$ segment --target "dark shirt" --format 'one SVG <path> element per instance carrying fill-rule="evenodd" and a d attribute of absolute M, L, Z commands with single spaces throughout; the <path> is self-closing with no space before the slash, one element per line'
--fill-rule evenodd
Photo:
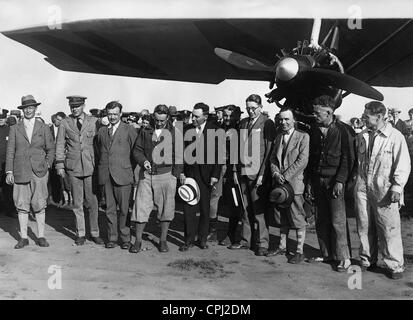
<path fill-rule="evenodd" d="M 398 130 L 406 137 L 407 137 L 408 133 L 408 128 L 406 124 L 403 120 L 399 119 L 398 120 L 395 125 L 393 123 L 393 127 L 394 127 Z"/>
<path fill-rule="evenodd" d="M 183 170 L 183 155 L 179 152 L 175 153 L 175 128 L 168 124 L 167 128 L 163 129 L 170 132 L 172 139 L 172 145 L 168 145 L 164 143 L 165 137 L 161 134 L 158 140 L 156 137 L 155 130 L 150 127 L 140 129 L 133 151 L 133 155 L 138 164 L 142 167 L 146 161 L 150 161 L 152 168 L 152 174 L 163 174 L 171 171 L 174 176 L 178 177 Z M 165 163 L 154 163 L 153 156 L 154 149 L 158 147 L 160 145 L 162 145 L 158 148 L 164 148 L 163 151 L 158 153 L 165 158 Z M 171 161 L 167 161 L 169 157 Z M 164 153 L 166 152 L 170 154 L 170 155 Z"/>
<path fill-rule="evenodd" d="M 310 132 L 310 148 L 309 163 L 307 169 L 311 179 L 324 178 L 330 178 L 332 182 L 337 182 L 346 183 L 349 178 L 354 166 L 355 157 L 354 146 L 354 137 L 350 129 L 345 124 L 335 118 L 329 127 L 326 136 L 324 136 L 319 127 L 315 125 L 312 128 Z"/>

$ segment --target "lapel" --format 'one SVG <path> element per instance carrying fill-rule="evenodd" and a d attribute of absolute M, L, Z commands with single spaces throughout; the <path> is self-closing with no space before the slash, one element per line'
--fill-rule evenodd
<path fill-rule="evenodd" d="M 33 142 L 33 138 L 38 130 L 39 130 L 41 125 L 39 120 L 36 119 L 34 125 L 32 133 L 31 141 Z"/>
<path fill-rule="evenodd" d="M 266 119 L 265 118 L 261 113 L 258 118 L 253 125 L 252 128 L 248 131 L 248 135 L 251 135 L 251 133 L 253 129 L 257 129 L 261 128 L 262 123 L 265 122 Z M 247 122 L 247 126 L 248 128 L 248 123 L 250 122 Z"/>
<path fill-rule="evenodd" d="M 288 142 L 286 149 L 284 153 L 283 162 L 285 165 L 286 156 L 291 150 L 294 145 L 295 147 L 295 144 L 298 139 L 298 135 L 295 128 L 292 134 L 289 141 Z"/>
<path fill-rule="evenodd" d="M 22 119 L 17 125 L 18 130 L 22 133 L 26 140 L 30 143 L 24 126 L 24 122 Z"/>
<path fill-rule="evenodd" d="M 274 142 L 277 152 L 276 154 L 279 166 L 281 167 L 282 163 L 282 140 L 283 136 L 282 134 L 278 134 Z"/>
<path fill-rule="evenodd" d="M 88 125 L 89 121 L 89 117 L 85 114 L 84 115 L 82 126 L 80 132 L 81 133 L 83 132 Z M 76 124 L 76 128 L 77 130 L 77 126 Z"/>
<path fill-rule="evenodd" d="M 113 143 L 116 139 L 116 138 L 121 136 L 121 132 L 123 129 L 123 123 L 120 121 L 119 125 L 117 129 L 111 138 L 109 135 L 109 129 L 107 129 L 107 135 L 109 139 L 109 145 L 111 149 Z"/>
<path fill-rule="evenodd" d="M 74 132 L 79 133 L 80 133 L 77 127 L 75 117 L 74 119 L 73 115 L 70 115 L 70 116 L 67 122 L 69 126 Z"/>

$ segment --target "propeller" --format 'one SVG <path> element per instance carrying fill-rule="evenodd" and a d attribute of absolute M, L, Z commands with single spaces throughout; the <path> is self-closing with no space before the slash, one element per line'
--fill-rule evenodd
<path fill-rule="evenodd" d="M 272 79 L 271 84 L 276 84 L 277 88 L 267 95 L 269 102 L 279 101 L 284 98 L 293 102 L 304 101 L 308 104 L 309 95 L 315 94 L 314 91 L 319 92 L 323 92 L 327 91 L 332 92 L 341 89 L 368 98 L 382 101 L 384 98 L 381 93 L 366 83 L 351 76 L 335 70 L 329 69 L 330 65 L 326 67 L 321 67 L 323 59 L 330 58 L 328 54 L 322 55 L 323 51 L 320 51 L 313 55 L 302 52 L 295 54 L 287 54 L 283 51 L 283 57 L 272 66 L 267 65 L 257 60 L 241 54 L 228 50 L 220 48 L 215 48 L 215 54 L 225 61 L 237 67 L 251 71 L 264 71 L 272 74 Z M 332 49 L 336 49 L 338 45 L 338 33 L 336 28 L 331 45 Z M 341 100 L 341 91 L 339 97 Z"/>
<path fill-rule="evenodd" d="M 254 59 L 235 52 L 220 48 L 215 48 L 214 50 L 216 55 L 227 62 L 237 67 L 248 70 L 254 71 L 275 72 L 275 66 L 269 66 L 259 61 Z"/>

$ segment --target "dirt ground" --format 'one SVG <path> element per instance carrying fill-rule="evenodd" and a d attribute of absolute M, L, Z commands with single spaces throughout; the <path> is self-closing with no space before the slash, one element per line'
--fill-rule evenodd
<path fill-rule="evenodd" d="M 49 248 L 40 248 L 34 244 L 34 234 L 30 234 L 30 246 L 19 250 L 12 249 L 18 238 L 18 220 L 0 213 L 0 299 L 175 299 L 179 300 L 192 299 L 353 299 L 413 299 L 413 219 L 403 218 L 402 223 L 404 245 L 407 270 L 401 280 L 391 280 L 382 272 L 366 272 L 361 275 L 361 289 L 350 290 L 347 283 L 352 274 L 334 272 L 329 264 L 305 262 L 299 265 L 288 264 L 286 256 L 268 257 L 256 257 L 252 251 L 243 250 L 233 251 L 213 243 L 207 251 L 196 247 L 184 253 L 179 252 L 178 248 L 183 239 L 183 214 L 178 211 L 175 219 L 171 226 L 169 241 L 170 252 L 161 254 L 155 245 L 158 241 L 159 227 L 153 218 L 147 226 L 145 240 L 142 247 L 149 249 L 134 255 L 118 248 L 106 249 L 89 241 L 84 246 L 78 247 L 73 245 L 74 233 L 74 217 L 71 211 L 49 207 L 47 213 L 47 221 L 46 236 L 51 245 Z M 319 250 L 315 232 L 310 229 L 307 233 L 305 252 L 307 257 L 316 256 Z M 47 273 L 51 265 L 59 266 L 61 271 L 61 289 L 48 289 L 48 278 L 58 273 Z M 353 257 L 357 258 L 357 250 L 359 245 L 354 218 L 349 218 Z M 270 227 L 271 243 L 278 243 L 278 229 Z M 290 232 L 289 248 L 295 248 L 295 234 Z M 227 219 L 222 218 L 219 226 L 221 233 L 225 231 Z M 105 218 L 101 211 L 100 222 L 103 231 Z M 30 221 L 33 232 L 37 233 L 35 221 Z"/>

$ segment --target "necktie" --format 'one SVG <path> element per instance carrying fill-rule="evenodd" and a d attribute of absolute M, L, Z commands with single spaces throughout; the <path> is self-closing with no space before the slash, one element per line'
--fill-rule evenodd
<path fill-rule="evenodd" d="M 81 119 L 79 118 L 77 118 L 77 127 L 80 132 L 82 127 Z"/>
<path fill-rule="evenodd" d="M 113 126 L 110 127 L 108 133 L 109 131 L 109 136 L 112 137 L 113 135 Z"/>
<path fill-rule="evenodd" d="M 374 131 L 370 131 L 369 133 L 369 137 L 368 154 L 368 160 L 370 160 L 372 152 L 373 147 L 374 145 L 374 141 L 376 137 L 376 135 Z"/>
<path fill-rule="evenodd" d="M 25 127 L 27 136 L 29 140 L 29 143 L 31 143 L 32 134 L 33 130 L 33 127 L 31 121 L 29 121 L 27 122 Z"/>

